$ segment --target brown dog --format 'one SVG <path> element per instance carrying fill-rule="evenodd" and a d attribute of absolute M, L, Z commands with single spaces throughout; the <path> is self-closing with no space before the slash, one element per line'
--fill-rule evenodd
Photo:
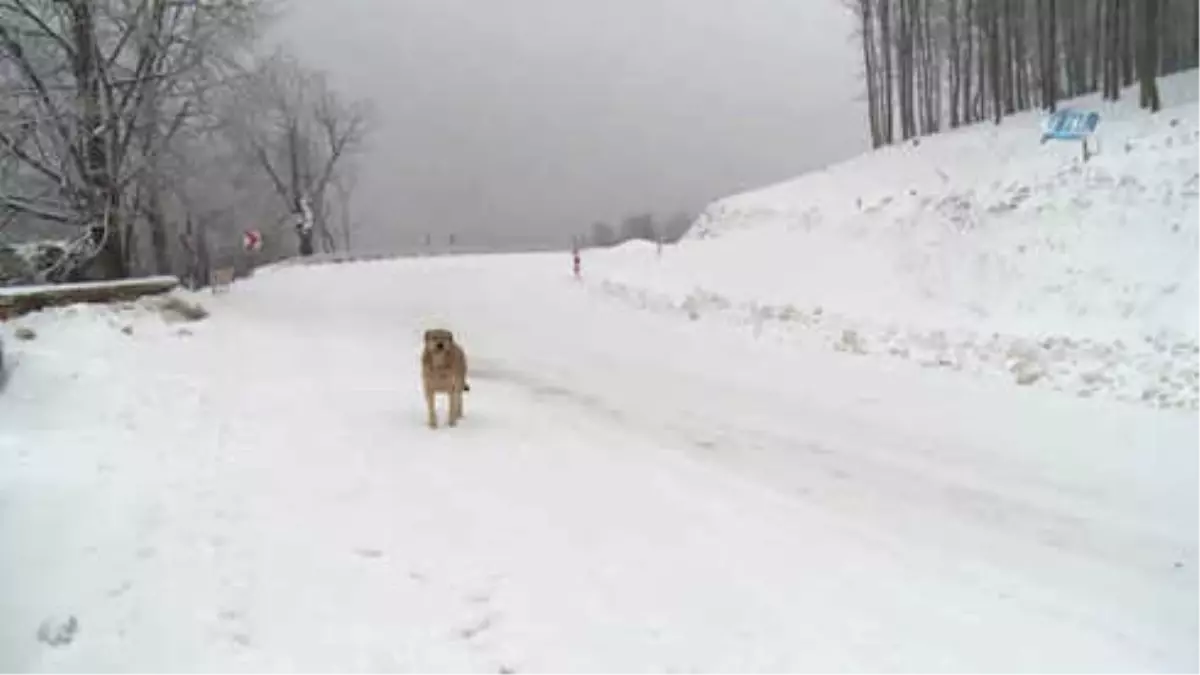
<path fill-rule="evenodd" d="M 437 393 L 446 393 L 449 399 L 448 425 L 454 427 L 462 416 L 463 393 L 470 390 L 466 382 L 467 363 L 464 351 L 455 340 L 451 331 L 444 329 L 431 329 L 424 332 L 424 347 L 421 358 L 422 372 L 422 380 L 430 428 L 438 428 L 435 397 Z"/>

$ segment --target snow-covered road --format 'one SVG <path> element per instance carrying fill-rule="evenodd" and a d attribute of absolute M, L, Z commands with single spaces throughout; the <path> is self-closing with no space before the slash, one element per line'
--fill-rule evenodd
<path fill-rule="evenodd" d="M 144 311 L 115 319 L 95 307 L 29 318 L 40 338 L 11 346 L 18 366 L 0 403 L 0 669 L 33 670 L 655 670 L 1188 671 L 1197 670 L 1197 428 L 1194 414 L 1075 399 L 907 367 L 885 371 L 852 355 L 799 352 L 735 331 L 629 308 L 585 291 L 567 277 L 561 255 L 411 260 L 268 271 L 211 302 L 213 317 L 182 334 Z M 472 389 L 461 428 L 425 429 L 416 368 L 419 334 L 432 321 L 454 328 L 470 353 Z M 71 644 L 56 647 L 37 641 L 38 625 L 71 617 L 79 624 Z"/>

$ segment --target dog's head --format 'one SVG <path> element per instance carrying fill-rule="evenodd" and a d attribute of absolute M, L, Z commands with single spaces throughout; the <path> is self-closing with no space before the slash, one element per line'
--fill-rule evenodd
<path fill-rule="evenodd" d="M 451 331 L 444 329 L 430 329 L 425 331 L 424 336 L 424 341 L 425 349 L 429 352 L 436 355 L 445 354 L 449 353 L 454 342 L 454 338 Z"/>

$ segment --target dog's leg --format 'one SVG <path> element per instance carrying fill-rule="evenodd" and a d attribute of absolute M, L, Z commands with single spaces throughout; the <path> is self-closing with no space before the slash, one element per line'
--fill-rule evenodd
<path fill-rule="evenodd" d="M 450 397 L 449 426 L 456 426 L 458 421 L 461 417 L 462 397 L 461 388 L 456 386 L 450 393 Z"/>
<path fill-rule="evenodd" d="M 425 392 L 425 396 L 427 411 L 427 423 L 430 429 L 436 429 L 438 425 L 436 410 L 436 403 L 435 392 L 430 388 L 426 388 Z"/>

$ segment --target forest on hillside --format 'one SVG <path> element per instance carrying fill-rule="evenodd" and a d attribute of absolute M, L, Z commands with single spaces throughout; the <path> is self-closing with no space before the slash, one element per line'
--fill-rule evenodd
<path fill-rule="evenodd" d="M 1155 78 L 1198 66 L 1197 2 L 1193 0 L 845 0 L 856 19 L 856 33 L 861 43 L 870 136 L 873 148 L 989 119 L 999 123 L 1005 116 L 1032 109 L 1055 110 L 1060 100 L 1100 91 L 1111 101 L 1121 96 L 1121 89 L 1140 82 L 1139 104 L 1155 112 L 1161 107 Z"/>

